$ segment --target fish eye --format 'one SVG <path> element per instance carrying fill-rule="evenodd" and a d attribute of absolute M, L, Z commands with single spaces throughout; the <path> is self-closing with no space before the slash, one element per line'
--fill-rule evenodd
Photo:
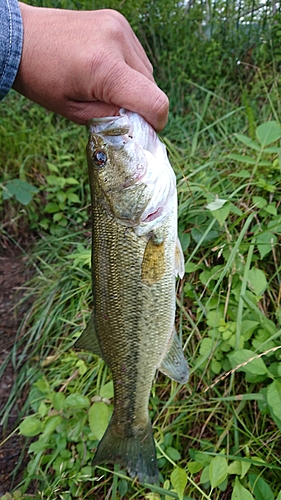
<path fill-rule="evenodd" d="M 93 154 L 93 160 L 96 164 L 97 165 L 101 167 L 104 166 L 107 160 L 107 156 L 105 152 L 102 150 L 96 150 Z"/>

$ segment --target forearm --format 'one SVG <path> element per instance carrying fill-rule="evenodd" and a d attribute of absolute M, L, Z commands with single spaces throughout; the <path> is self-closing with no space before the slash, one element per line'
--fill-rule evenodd
<path fill-rule="evenodd" d="M 0 100 L 2 100 L 12 86 L 17 74 L 21 58 L 23 38 L 23 28 L 21 14 L 17 0 L 0 0 L 0 17 L 1 21 L 0 30 Z"/>

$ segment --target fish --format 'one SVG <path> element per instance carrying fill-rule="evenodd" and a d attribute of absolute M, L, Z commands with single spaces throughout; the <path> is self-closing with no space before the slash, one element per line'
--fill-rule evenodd
<path fill-rule="evenodd" d="M 91 120 L 87 152 L 92 212 L 92 275 L 93 311 L 88 325 L 76 343 L 75 348 L 89 350 L 98 355 L 105 361 L 112 373 L 114 392 L 114 410 L 108 426 L 98 445 L 93 461 L 93 465 L 109 463 L 118 464 L 127 471 L 132 478 L 137 477 L 141 483 L 157 483 L 159 476 L 154 439 L 148 410 L 149 398 L 153 382 L 158 370 L 183 385 L 188 381 L 189 369 L 179 339 L 175 330 L 176 276 L 184 277 L 184 258 L 177 232 L 177 202 L 176 179 L 168 158 L 166 149 L 154 130 L 139 114 L 121 109 L 119 115 Z"/>

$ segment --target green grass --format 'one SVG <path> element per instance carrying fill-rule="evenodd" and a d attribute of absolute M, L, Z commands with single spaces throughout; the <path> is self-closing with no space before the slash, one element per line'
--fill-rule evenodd
<path fill-rule="evenodd" d="M 155 436 L 161 479 L 159 486 L 142 485 L 129 479 L 125 471 L 100 466 L 93 469 L 91 463 L 93 452 L 112 412 L 112 386 L 110 373 L 102 361 L 91 354 L 75 352 L 71 347 L 87 323 L 91 308 L 89 196 L 85 155 L 86 131 L 55 116 L 11 93 L 0 110 L 1 141 L 0 146 L 2 185 L 14 178 L 29 182 L 39 190 L 25 206 L 15 196 L 0 200 L 3 217 L 2 238 L 24 245 L 32 239 L 33 247 L 27 258 L 36 273 L 26 286 L 25 300 L 32 298 L 32 304 L 20 327 L 14 348 L 10 355 L 18 376 L 2 416 L 5 423 L 11 407 L 25 386 L 29 393 L 19 425 L 20 432 L 33 440 L 28 444 L 30 460 L 21 484 L 15 479 L 14 486 L 25 500 L 31 487 L 37 492 L 32 499 L 131 499 L 164 500 L 177 497 L 186 500 L 280 500 L 281 456 L 280 434 L 281 380 L 280 234 L 281 230 L 280 194 L 281 186 L 279 106 L 279 84 L 273 72 L 264 82 L 261 71 L 256 70 L 256 82 L 244 91 L 244 102 L 233 101 L 219 86 L 214 92 L 189 82 L 193 92 L 188 101 L 188 114 L 172 113 L 162 137 L 167 146 L 177 178 L 179 205 L 179 234 L 185 252 L 186 272 L 185 279 L 177 284 L 177 326 L 191 370 L 190 380 L 186 386 L 180 386 L 161 375 L 156 378 L 152 391 L 149 409 Z M 262 88 L 263 97 L 257 100 Z"/>

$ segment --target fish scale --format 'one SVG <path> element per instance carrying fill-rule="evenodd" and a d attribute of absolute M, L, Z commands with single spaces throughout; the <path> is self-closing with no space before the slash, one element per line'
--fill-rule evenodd
<path fill-rule="evenodd" d="M 96 222 L 93 234 L 93 250 L 92 261 L 93 271 L 96 277 L 93 284 L 93 289 L 95 317 L 95 327 L 104 358 L 112 371 L 113 381 L 120 379 L 119 367 L 125 367 L 128 372 L 132 373 L 124 397 L 121 384 L 117 383 L 114 388 L 116 413 L 121 414 L 125 411 L 123 402 L 127 408 L 133 406 L 138 414 L 142 411 L 148 419 L 147 403 L 156 368 L 160 363 L 163 353 L 163 348 L 167 343 L 172 331 L 175 294 L 174 273 L 168 273 L 157 283 L 149 287 L 140 281 L 143 256 L 147 242 L 147 237 L 138 237 L 131 228 L 125 228 L 113 220 L 109 220 L 105 210 L 98 204 L 93 209 L 93 218 Z M 104 245 L 104 232 L 114 236 L 114 242 L 109 238 Z M 142 355 L 143 351 L 151 364 L 148 368 L 145 364 Z M 112 353 L 113 345 L 118 363 Z M 125 371 L 121 368 L 121 377 Z M 125 398 L 130 400 L 128 406 Z M 108 265 L 110 261 L 110 270 Z M 173 260 L 170 265 L 174 264 Z"/>
<path fill-rule="evenodd" d="M 175 274 L 182 274 L 183 256 L 177 237 L 177 204 L 174 174 L 168 161 L 165 148 L 149 125 L 138 115 L 122 111 L 120 117 L 92 121 L 87 153 L 92 204 L 92 270 L 94 310 L 89 324 L 76 344 L 78 348 L 86 348 L 101 356 L 112 371 L 114 390 L 114 408 L 112 418 L 95 454 L 93 463 L 118 463 L 127 470 L 132 477 L 138 476 L 141 482 L 158 482 L 158 472 L 155 448 L 148 409 L 151 388 L 157 369 L 184 384 L 188 378 L 188 367 L 178 339 L 174 331 L 175 301 Z M 160 157 L 162 171 L 156 176 Z M 122 127 L 118 127 L 118 120 L 122 120 Z M 140 135 L 142 127 L 145 133 Z M 137 131 L 134 135 L 134 124 Z M 147 143 L 142 143 L 147 138 Z"/>

